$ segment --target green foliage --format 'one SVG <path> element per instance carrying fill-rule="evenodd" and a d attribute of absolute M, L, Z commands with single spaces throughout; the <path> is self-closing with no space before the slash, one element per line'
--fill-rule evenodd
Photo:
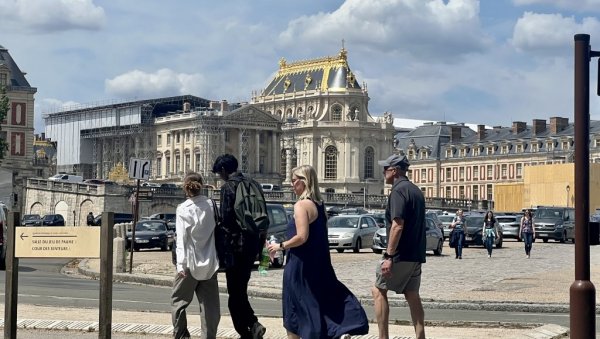
<path fill-rule="evenodd" d="M 9 108 L 9 100 L 6 94 L 6 89 L 3 85 L 0 89 L 0 122 L 5 120 L 7 116 Z M 8 148 L 8 143 L 6 137 L 4 133 L 0 133 L 0 159 L 4 158 L 4 156 Z M 1 132 L 1 127 L 0 130 Z"/>

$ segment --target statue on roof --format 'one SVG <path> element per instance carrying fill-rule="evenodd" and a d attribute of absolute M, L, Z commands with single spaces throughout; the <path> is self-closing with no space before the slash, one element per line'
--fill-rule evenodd
<path fill-rule="evenodd" d="M 281 59 L 280 57 L 279 64 L 280 69 L 282 69 L 286 67 L 286 59 L 282 57 Z"/>

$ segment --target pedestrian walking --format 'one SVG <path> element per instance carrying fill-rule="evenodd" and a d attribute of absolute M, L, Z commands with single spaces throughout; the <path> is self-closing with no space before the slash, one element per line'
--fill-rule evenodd
<path fill-rule="evenodd" d="M 387 294 L 389 290 L 399 293 L 403 293 L 410 309 L 411 316 L 417 339 L 425 339 L 424 312 L 419 292 L 421 280 L 421 265 L 426 262 L 425 252 L 426 244 L 425 200 L 422 192 L 417 186 L 410 182 L 406 175 L 410 164 L 406 156 L 392 155 L 385 160 L 379 161 L 379 165 L 383 166 L 385 182 L 392 185 L 385 214 L 391 225 L 388 232 L 388 243 L 381 262 L 376 269 L 376 280 L 372 290 L 374 301 L 375 314 L 378 322 L 379 338 L 389 338 L 389 304 Z"/>
<path fill-rule="evenodd" d="M 523 239 L 525 245 L 525 249 L 526 257 L 530 259 L 532 244 L 535 238 L 535 229 L 532 218 L 532 213 L 530 209 L 525 211 L 524 215 L 521 219 L 519 231 L 519 235 L 521 239 Z"/>
<path fill-rule="evenodd" d="M 254 263 L 266 240 L 266 234 L 260 234 L 242 231 L 241 227 L 237 220 L 235 208 L 237 186 L 244 181 L 254 181 L 238 171 L 238 161 L 232 154 L 222 154 L 215 160 L 212 171 L 220 176 L 225 182 L 221 187 L 220 198 L 220 209 L 221 221 L 217 229 L 225 238 L 222 240 L 224 247 L 218 250 L 223 253 L 219 254 L 220 261 L 224 266 L 227 284 L 228 297 L 228 306 L 234 327 L 242 339 L 262 339 L 266 329 L 258 320 L 250 303 L 247 292 L 249 280 Z"/>
<path fill-rule="evenodd" d="M 212 339 L 216 338 L 218 325 L 220 321 L 220 306 L 217 276 L 218 264 L 217 252 L 215 245 L 215 228 L 214 201 L 200 194 L 203 183 L 201 176 L 196 173 L 190 173 L 184 178 L 183 189 L 188 199 L 177 207 L 176 214 L 176 230 L 177 234 L 176 257 L 176 265 L 177 273 L 173 284 L 171 300 L 172 312 L 173 332 L 174 338 L 190 338 L 190 334 L 187 328 L 186 308 L 190 305 L 195 294 L 200 306 L 200 310 L 202 338 Z"/>
<path fill-rule="evenodd" d="M 459 209 L 456 213 L 453 221 L 449 227 L 453 229 L 452 234 L 454 238 L 455 248 L 455 259 L 462 259 L 462 252 L 464 244 L 466 233 L 467 232 L 466 227 L 464 224 L 464 217 L 463 210 Z"/>
<path fill-rule="evenodd" d="M 269 253 L 288 249 L 287 260 L 283 275 L 282 303 L 283 311 L 283 324 L 290 339 L 305 338 L 309 339 L 326 338 L 336 338 L 367 334 L 369 328 L 367 316 L 359 301 L 345 285 L 338 280 L 332 265 L 329 249 L 326 214 L 318 183 L 316 172 L 312 166 L 305 165 L 293 169 L 291 179 L 293 192 L 298 196 L 298 200 L 294 205 L 294 218 L 289 221 L 287 228 L 287 241 L 269 245 Z"/>
<path fill-rule="evenodd" d="M 87 226 L 94 226 L 95 222 L 94 221 L 94 217 L 93 212 L 90 211 L 87 216 L 86 218 L 86 222 Z"/>
<path fill-rule="evenodd" d="M 498 237 L 497 222 L 495 217 L 492 211 L 488 211 L 485 216 L 482 231 L 482 239 L 488 253 L 488 258 L 491 258 L 494 244 L 495 244 L 495 241 Z"/>

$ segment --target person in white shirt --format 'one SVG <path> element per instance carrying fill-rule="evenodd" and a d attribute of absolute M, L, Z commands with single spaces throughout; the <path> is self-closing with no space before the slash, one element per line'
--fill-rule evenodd
<path fill-rule="evenodd" d="M 176 214 L 176 230 L 177 234 L 176 247 L 176 260 L 177 274 L 173 284 L 171 300 L 172 310 L 173 333 L 175 338 L 191 338 L 187 326 L 186 309 L 191 302 L 195 293 L 201 308 L 201 338 L 214 339 L 217 333 L 217 328 L 220 321 L 220 305 L 217 276 L 218 263 L 214 232 L 216 227 L 213 201 L 200 194 L 203 184 L 202 177 L 196 173 L 188 173 L 184 180 L 183 189 L 188 199 L 177 207 Z"/>

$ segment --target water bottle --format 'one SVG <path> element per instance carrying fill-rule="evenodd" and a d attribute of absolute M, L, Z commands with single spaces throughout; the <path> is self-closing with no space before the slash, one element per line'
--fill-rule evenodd
<path fill-rule="evenodd" d="M 263 276 L 267 276 L 267 271 L 269 267 L 270 263 L 270 257 L 269 252 L 267 246 L 267 242 L 265 242 L 265 244 L 262 250 L 262 252 L 260 262 L 258 269 L 259 275 Z"/>

